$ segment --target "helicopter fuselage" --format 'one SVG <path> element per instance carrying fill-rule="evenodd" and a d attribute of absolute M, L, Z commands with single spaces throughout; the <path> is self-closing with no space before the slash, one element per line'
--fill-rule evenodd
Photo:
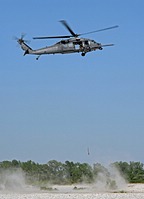
<path fill-rule="evenodd" d="M 102 46 L 101 44 L 94 41 L 94 40 L 83 38 L 74 38 L 70 39 L 62 40 L 53 45 L 38 49 L 34 50 L 29 47 L 24 41 L 20 42 L 18 40 L 18 42 L 21 46 L 21 48 L 25 51 L 24 55 L 29 54 L 39 55 L 39 56 L 43 54 L 64 54 L 73 53 L 77 53 L 81 52 L 83 57 L 87 52 L 93 51 L 98 49 L 102 50 Z"/>
<path fill-rule="evenodd" d="M 41 55 L 42 54 L 58 54 L 56 53 L 64 54 L 68 53 L 85 52 L 85 53 L 87 52 L 98 49 L 101 49 L 101 44 L 98 43 L 93 40 L 81 38 L 82 39 L 75 40 L 77 39 L 73 40 L 75 39 L 62 40 L 59 42 L 55 44 L 54 45 L 39 49 L 35 50 L 33 50 L 33 54 Z"/>

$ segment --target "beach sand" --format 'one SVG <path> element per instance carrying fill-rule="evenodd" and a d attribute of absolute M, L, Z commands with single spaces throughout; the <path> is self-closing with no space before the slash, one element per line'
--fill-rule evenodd
<path fill-rule="evenodd" d="M 0 191 L 0 199 L 144 199 L 144 184 L 128 184 L 123 190 L 111 191 L 99 191 L 95 190 L 95 187 L 93 187 L 85 185 L 79 185 L 73 186 L 75 185 L 67 186 L 54 186 L 52 187 L 52 191 L 44 191 L 36 189 L 32 189 L 28 188 L 24 190 L 18 191 L 19 190 L 11 191 Z"/>

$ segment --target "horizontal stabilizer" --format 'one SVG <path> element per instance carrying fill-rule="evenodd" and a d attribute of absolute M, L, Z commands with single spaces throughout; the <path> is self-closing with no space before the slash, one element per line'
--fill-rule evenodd
<path fill-rule="evenodd" d="M 102 45 L 101 46 L 101 47 L 114 46 L 114 44 L 104 44 Z"/>

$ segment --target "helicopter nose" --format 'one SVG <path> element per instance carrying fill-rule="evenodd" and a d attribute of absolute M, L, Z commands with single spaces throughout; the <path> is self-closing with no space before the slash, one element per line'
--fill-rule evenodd
<path fill-rule="evenodd" d="M 98 45 L 99 50 L 102 50 L 103 49 L 101 43 L 97 43 Z"/>

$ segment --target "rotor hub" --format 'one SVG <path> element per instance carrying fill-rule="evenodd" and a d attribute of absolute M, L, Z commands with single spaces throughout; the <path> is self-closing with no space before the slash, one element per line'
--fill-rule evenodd
<path fill-rule="evenodd" d="M 23 39 L 19 39 L 16 41 L 20 44 L 21 44 L 25 41 Z"/>

